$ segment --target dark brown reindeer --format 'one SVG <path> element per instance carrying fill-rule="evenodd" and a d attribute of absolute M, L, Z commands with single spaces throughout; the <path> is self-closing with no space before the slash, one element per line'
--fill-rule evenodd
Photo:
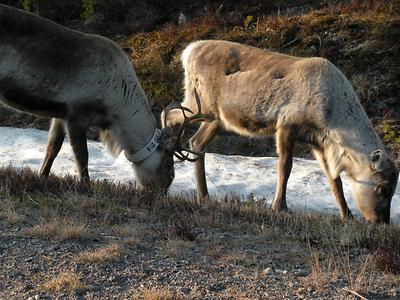
<path fill-rule="evenodd" d="M 277 150 L 279 156 L 278 175 L 275 197 L 272 207 L 276 210 L 287 210 L 286 197 L 286 187 L 292 166 L 293 148 L 296 141 L 310 145 L 321 167 L 327 176 L 329 184 L 340 208 L 342 218 L 350 217 L 351 213 L 344 197 L 340 174 L 343 170 L 352 178 L 353 194 L 357 204 L 366 220 L 373 222 L 389 222 L 391 200 L 395 190 L 398 178 L 398 172 L 375 132 L 351 84 L 341 72 L 327 60 L 322 58 L 302 58 L 285 55 L 226 41 L 198 41 L 189 45 L 182 54 L 182 61 L 185 73 L 185 97 L 182 105 L 192 110 L 200 100 L 203 113 L 211 116 L 209 122 L 204 122 L 190 140 L 192 150 L 202 152 L 221 127 L 245 136 L 256 137 L 275 135 Z M 208 195 L 204 164 L 204 155 L 200 155 L 195 165 L 198 194 L 203 197 Z M 182 110 L 172 110 L 162 117 L 164 125 L 174 129 L 175 135 L 180 125 L 186 121 Z"/>
<path fill-rule="evenodd" d="M 0 100 L 7 105 L 18 110 L 34 114 L 53 118 L 50 129 L 46 155 L 40 171 L 41 175 L 48 176 L 53 162 L 60 150 L 66 133 L 68 133 L 80 178 L 85 181 L 89 181 L 86 133 L 89 126 L 99 127 L 101 139 L 115 157 L 122 151 L 131 163 L 142 185 L 165 190 L 169 187 L 174 177 L 173 156 L 174 151 L 180 150 L 180 146 L 171 142 L 171 132 L 167 127 L 163 130 L 158 129 L 145 94 L 128 57 L 114 42 L 101 36 L 85 34 L 65 28 L 49 20 L 0 4 Z"/>

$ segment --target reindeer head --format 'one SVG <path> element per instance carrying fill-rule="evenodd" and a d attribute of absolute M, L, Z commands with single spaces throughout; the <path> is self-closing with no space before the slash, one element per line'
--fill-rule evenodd
<path fill-rule="evenodd" d="M 134 153 L 128 150 L 125 150 L 125 155 L 128 160 L 132 162 L 132 166 L 141 185 L 146 188 L 150 188 L 154 190 L 166 191 L 171 184 L 174 178 L 174 168 L 173 153 L 171 150 L 173 147 L 171 140 L 171 132 L 169 128 L 166 128 L 162 130 L 156 129 L 153 137 L 147 145 L 143 149 L 138 152 Z"/>
<path fill-rule="evenodd" d="M 138 179 L 142 186 L 164 191 L 168 189 L 172 182 L 174 177 L 174 164 L 173 155 L 181 160 L 195 161 L 198 158 L 191 158 L 189 154 L 194 154 L 197 156 L 204 154 L 185 148 L 181 139 L 185 134 L 186 128 L 192 123 L 206 120 L 206 116 L 201 113 L 200 101 L 198 99 L 198 113 L 196 114 L 181 105 L 174 102 L 164 109 L 163 116 L 165 117 L 162 130 L 156 129 L 155 133 L 151 141 L 140 151 L 136 153 L 130 153 L 127 149 L 125 152 L 127 159 L 133 163 L 133 167 Z M 169 112 L 179 110 L 184 117 L 184 121 L 178 126 L 170 127 L 165 125 L 166 118 Z M 191 113 L 191 117 L 187 117 L 185 112 Z"/>
<path fill-rule="evenodd" d="M 363 168 L 362 173 L 353 184 L 353 195 L 359 208 L 367 221 L 374 223 L 378 223 L 382 222 L 386 223 L 390 223 L 390 212 L 391 200 L 396 188 L 399 173 L 398 172 L 393 162 L 385 152 L 381 150 L 371 152 L 369 165 L 365 168 Z"/>
<path fill-rule="evenodd" d="M 185 160 L 193 162 L 197 160 L 199 156 L 204 155 L 204 152 L 199 152 L 189 149 L 184 146 L 183 138 L 189 125 L 200 122 L 204 122 L 211 121 L 214 117 L 210 115 L 201 113 L 201 103 L 200 98 L 196 89 L 194 89 L 194 93 L 198 110 L 197 113 L 192 112 L 189 108 L 183 106 L 177 102 L 172 102 L 166 107 L 162 113 L 161 118 L 163 130 L 169 128 L 173 145 L 172 151 L 177 158 L 183 161 Z M 195 158 L 191 158 L 189 154 L 194 154 Z"/>

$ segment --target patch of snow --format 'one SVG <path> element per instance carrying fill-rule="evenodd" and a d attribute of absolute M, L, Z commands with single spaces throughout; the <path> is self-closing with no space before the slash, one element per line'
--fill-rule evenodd
<path fill-rule="evenodd" d="M 229 156 L 217 154 L 206 154 L 206 169 L 208 185 L 210 194 L 220 199 L 227 194 L 238 194 L 245 199 L 251 195 L 258 199 L 264 199 L 270 204 L 273 199 L 277 175 L 276 172 L 277 158 L 267 157 L 257 157 Z M 289 179 L 287 195 L 287 201 L 289 208 L 300 210 L 309 210 L 327 213 L 339 214 L 339 210 L 323 173 L 316 161 L 303 159 L 295 158 L 291 175 Z M 21 129 L 6 127 L 0 127 L 0 166 L 28 167 L 38 170 L 44 157 L 47 141 L 47 132 L 34 129 Z M 133 170 L 123 153 L 115 160 L 99 142 L 88 141 L 89 155 L 89 172 L 92 179 L 106 179 L 117 182 L 136 182 Z M 193 173 L 193 163 L 176 161 L 175 166 L 175 178 L 171 188 L 171 193 L 188 193 L 192 194 L 195 188 L 195 179 Z M 76 175 L 74 160 L 71 148 L 67 138 L 53 165 L 52 172 L 62 176 L 66 174 Z M 392 222 L 400 223 L 400 190 L 399 185 L 392 200 L 391 212 Z M 349 207 L 354 213 L 359 214 L 351 195 L 350 180 L 343 175 L 344 191 Z"/>

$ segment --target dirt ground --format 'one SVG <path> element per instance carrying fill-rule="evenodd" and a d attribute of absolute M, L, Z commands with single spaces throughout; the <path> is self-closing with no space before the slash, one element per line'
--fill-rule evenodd
<path fill-rule="evenodd" d="M 2 222 L 0 240 L 0 262 L 2 266 L 0 273 L 0 298 L 5 299 L 353 299 L 352 294 L 348 292 L 347 274 L 336 274 L 334 270 L 319 273 L 310 269 L 310 250 L 305 242 L 294 241 L 289 238 L 270 238 L 264 235 L 257 235 L 227 230 L 193 228 L 193 241 L 166 237 L 163 233 L 165 226 L 152 224 L 126 224 L 125 230 L 140 230 L 134 238 L 118 234 L 113 234 L 106 230 L 91 240 L 62 242 L 49 238 L 43 239 L 27 236 L 21 227 Z M 400 290 L 396 282 L 386 277 L 366 274 L 362 280 L 370 281 L 368 288 L 367 299 L 400 299 Z M 367 259 L 363 251 L 348 254 L 352 262 Z M 331 284 L 329 276 L 338 278 Z M 81 253 L 89 253 L 86 257 Z M 355 273 L 355 277 L 362 275 Z M 164 298 L 158 296 L 164 294 Z"/>

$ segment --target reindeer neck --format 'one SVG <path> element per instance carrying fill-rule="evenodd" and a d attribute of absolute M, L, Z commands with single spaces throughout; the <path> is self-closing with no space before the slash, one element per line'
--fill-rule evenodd
<path fill-rule="evenodd" d="M 120 85 L 121 85 L 119 99 L 121 99 L 114 109 L 114 114 L 119 125 L 120 131 L 119 138 L 123 151 L 128 149 L 133 152 L 137 152 L 147 145 L 152 138 L 155 132 L 157 126 L 156 121 L 143 89 L 133 69 L 121 80 Z"/>
<path fill-rule="evenodd" d="M 347 126 L 340 127 L 332 130 L 330 134 L 334 142 L 332 146 L 333 160 L 338 162 L 340 166 L 339 169 L 345 171 L 352 177 L 358 177 L 358 174 L 364 170 L 370 163 L 370 156 L 372 152 L 379 149 L 385 152 L 384 148 L 364 111 L 361 112 L 365 115 L 363 118 L 356 118 L 349 120 Z"/>

